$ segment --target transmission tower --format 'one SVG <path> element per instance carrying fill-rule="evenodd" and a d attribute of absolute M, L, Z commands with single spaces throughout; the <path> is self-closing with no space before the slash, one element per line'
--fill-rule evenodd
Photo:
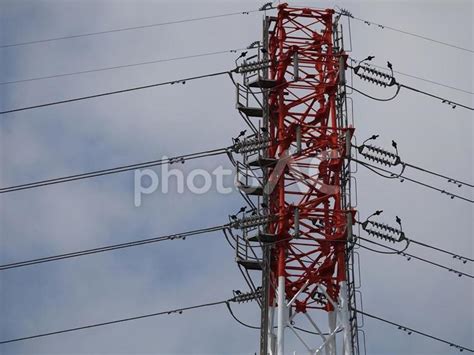
<path fill-rule="evenodd" d="M 355 214 L 351 202 L 351 190 L 350 151 L 353 128 L 348 115 L 345 84 L 346 55 L 344 51 L 342 28 L 334 11 L 304 8 L 292 8 L 285 4 L 279 6 L 277 16 L 266 16 L 263 23 L 263 41 L 251 45 L 258 46 L 258 54 L 244 60 L 237 70 L 243 75 L 242 84 L 237 83 L 237 109 L 255 133 L 241 139 L 240 152 L 243 162 L 237 162 L 237 184 L 242 194 L 252 208 L 244 212 L 235 226 L 241 230 L 241 235 L 235 237 L 237 262 L 251 287 L 256 287 L 250 274 L 262 271 L 261 328 L 260 355 L 293 353 L 285 347 L 285 338 L 291 331 L 311 354 L 359 354 L 352 242 L 352 230 Z M 302 324 L 313 333 L 309 338 L 300 332 Z"/>

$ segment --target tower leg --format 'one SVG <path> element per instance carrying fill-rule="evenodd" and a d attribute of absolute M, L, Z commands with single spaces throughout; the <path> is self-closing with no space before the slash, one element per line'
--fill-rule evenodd
<path fill-rule="evenodd" d="M 327 343 L 325 347 L 326 351 L 326 355 L 336 355 L 336 336 L 335 334 L 330 336 L 329 335 Z M 337 324 L 337 312 L 338 311 L 334 310 L 328 312 L 328 317 L 329 333 L 333 333 L 336 328 Z"/>
<path fill-rule="evenodd" d="M 286 325 L 287 318 L 286 313 L 287 312 L 285 292 L 285 276 L 278 276 L 278 298 L 277 321 L 277 355 L 284 355 L 284 332 Z"/>
<path fill-rule="evenodd" d="M 341 320 L 343 327 L 343 355 L 352 355 L 352 338 L 350 321 L 350 317 L 348 305 L 348 290 L 346 281 L 342 281 L 340 284 L 340 300 L 341 312 L 340 310 L 341 316 Z"/>
<path fill-rule="evenodd" d="M 268 354 L 272 355 L 276 355 L 276 337 L 274 333 L 274 313 L 275 308 L 271 306 L 270 305 L 268 314 L 269 318 L 268 327 L 268 335 L 267 333 L 268 341 Z"/>

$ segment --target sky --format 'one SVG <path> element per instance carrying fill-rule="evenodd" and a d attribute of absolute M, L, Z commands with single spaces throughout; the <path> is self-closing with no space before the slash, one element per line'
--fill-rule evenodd
<path fill-rule="evenodd" d="M 0 118 L 0 187 L 182 154 L 227 146 L 245 125 L 235 109 L 235 91 L 229 79 L 225 76 L 6 115 Z M 0 272 L 0 336 L 1 340 L 226 299 L 237 289 L 247 289 L 234 261 L 234 254 L 220 233 L 207 235 Z M 0 195 L 0 264 L 216 225 L 223 223 L 245 203 L 238 194 L 155 193 L 144 197 L 141 207 L 134 207 L 133 172 Z M 0 49 L 0 82 L 244 47 L 261 37 L 262 12 L 244 15 Z M 242 327 L 231 318 L 224 306 L 209 308 L 0 346 L 1 355 L 69 354 L 252 354 L 258 350 L 259 332 Z M 474 290 L 471 280 L 422 263 L 360 250 L 361 286 L 364 311 L 426 332 L 467 347 L 474 348 Z M 392 139 L 396 140 L 403 160 L 465 181 L 473 181 L 473 117 L 470 111 L 452 108 L 436 100 L 404 90 L 395 100 L 383 103 L 352 94 L 357 141 L 379 133 L 378 145 L 389 148 Z M 118 1 L 0 0 L 0 44 L 5 44 L 239 11 L 255 10 L 263 4 L 249 1 Z M 407 237 L 473 257 L 473 205 L 409 183 L 386 180 L 359 166 L 357 177 L 357 208 L 362 219 L 378 209 L 385 210 L 380 220 L 393 225 L 396 214 L 401 217 Z M 0 109 L 6 109 L 231 69 L 237 54 L 230 54 L 176 61 L 0 86 Z M 377 65 L 392 62 L 396 70 L 473 92 L 473 54 L 358 22 L 351 21 L 352 58 L 362 59 L 372 54 Z M 473 49 L 472 1 L 350 1 L 336 3 L 359 17 Z M 367 355 L 418 355 L 458 353 L 453 348 L 422 337 L 404 334 L 395 328 L 366 318 L 364 324 Z M 398 76 L 399 81 L 470 106 L 474 105 L 473 95 L 407 77 Z M 413 253 L 473 274 L 473 268 L 423 248 L 409 247 Z M 410 176 L 473 199 L 472 190 L 457 187 L 419 172 L 409 171 Z M 182 168 L 187 172 L 194 168 L 231 167 L 225 156 L 185 163 Z M 237 317 L 257 326 L 259 315 L 257 304 L 235 305 Z M 354 79 L 353 86 L 377 97 L 389 97 L 393 92 Z M 296 5 L 335 7 L 334 1 L 289 2 Z M 289 336 L 287 351 L 302 353 L 301 345 Z"/>

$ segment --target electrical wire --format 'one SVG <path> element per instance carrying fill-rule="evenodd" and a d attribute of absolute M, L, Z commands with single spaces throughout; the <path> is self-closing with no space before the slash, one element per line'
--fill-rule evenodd
<path fill-rule="evenodd" d="M 386 178 L 395 179 L 401 177 L 405 171 L 406 167 L 414 169 L 436 176 L 444 179 L 451 183 L 455 184 L 459 187 L 466 186 L 470 187 L 474 187 L 474 185 L 442 174 L 420 167 L 413 164 L 407 163 L 401 160 L 401 159 L 398 155 L 398 150 L 397 154 L 393 156 L 397 159 L 396 163 L 390 162 L 386 162 L 393 166 L 399 165 L 403 166 L 401 172 L 397 174 L 391 174 L 390 176 L 386 176 Z M 361 146 L 351 145 L 360 152 L 365 147 L 370 150 L 375 148 L 364 144 L 369 140 L 374 139 L 373 136 L 364 142 Z M 359 153 L 367 159 L 371 159 L 371 156 L 367 155 L 363 153 Z M 389 153 L 388 151 L 382 149 L 382 151 Z M 377 135 L 374 136 L 377 137 Z"/>
<path fill-rule="evenodd" d="M 401 75 L 422 81 L 454 90 L 469 94 L 474 95 L 474 92 L 466 90 L 435 81 L 411 74 L 406 73 L 395 70 L 393 70 L 393 72 Z M 386 69 L 385 67 L 365 62 L 364 62 L 366 66 L 382 69 Z M 349 58 L 352 62 L 360 64 L 362 61 L 358 59 L 353 58 Z"/>
<path fill-rule="evenodd" d="M 229 303 L 226 303 L 229 312 L 235 321 L 237 322 L 243 326 L 251 329 L 260 330 L 261 328 L 257 326 L 250 325 L 243 322 L 236 317 Z M 319 333 L 311 331 L 308 330 L 297 326 L 293 326 L 293 328 L 306 333 L 314 335 L 320 335 L 327 336 L 331 334 L 329 333 Z M 339 333 L 343 331 L 343 329 L 339 329 L 336 333 Z M 273 328 L 277 328 L 275 325 Z"/>
<path fill-rule="evenodd" d="M 417 89 L 413 87 L 403 84 L 398 83 L 393 76 L 393 72 L 391 72 L 391 83 L 384 83 L 372 78 L 357 73 L 357 68 L 366 68 L 360 65 L 363 61 L 358 64 L 356 68 L 349 65 L 347 66 L 350 68 L 363 80 L 367 80 L 373 83 L 379 84 L 385 86 L 391 86 L 396 85 L 397 89 L 396 94 L 389 98 L 377 98 L 369 95 L 346 84 L 346 86 L 359 93 L 367 97 L 377 101 L 384 101 L 382 102 L 393 100 L 399 93 L 401 88 L 403 88 L 425 95 L 439 100 L 446 104 L 450 105 L 454 109 L 459 106 L 466 109 L 474 111 L 474 107 L 470 107 L 443 97 L 438 96 L 422 90 Z M 381 75 L 379 71 L 378 75 Z M 373 71 L 376 69 L 372 69 Z"/>
<path fill-rule="evenodd" d="M 71 39 L 101 35 L 110 33 L 114 33 L 134 30 L 147 28 L 158 27 L 169 25 L 186 23 L 219 18 L 234 16 L 239 15 L 246 15 L 260 11 L 264 11 L 262 8 L 258 10 L 241 11 L 237 12 L 227 13 L 209 16 L 199 17 L 158 23 L 129 27 L 125 27 L 108 30 L 87 33 L 65 36 L 48 38 L 44 39 L 29 41 L 21 42 L 17 43 L 5 44 L 0 45 L 0 48 L 6 48 L 22 46 L 34 44 L 50 42 L 62 40 Z M 268 8 L 264 10 L 268 10 Z"/>
<path fill-rule="evenodd" d="M 138 240 L 117 244 L 110 245 L 89 249 L 55 255 L 16 262 L 0 265 L 0 271 L 28 266 L 61 260 L 78 257 L 99 253 L 106 252 L 132 247 L 160 242 L 170 240 L 184 240 L 189 237 L 223 230 L 231 225 L 228 224 L 218 226 L 205 228 L 184 232 Z"/>
<path fill-rule="evenodd" d="M 344 11 L 340 12 L 336 12 L 340 14 L 340 15 L 347 16 L 353 19 L 364 23 L 368 25 L 368 26 L 373 25 L 377 26 L 377 27 L 382 29 L 386 29 L 414 37 L 435 43 L 460 50 L 471 53 L 474 53 L 474 50 L 472 49 L 456 45 L 425 36 L 421 35 L 415 33 L 400 29 L 377 23 L 353 16 L 353 15 Z"/>
<path fill-rule="evenodd" d="M 474 276 L 452 268 L 446 266 L 429 260 L 421 257 L 416 256 L 412 254 L 404 252 L 400 252 L 396 249 L 391 247 L 371 240 L 361 237 L 356 237 L 359 239 L 373 244 L 386 249 L 397 252 L 396 254 L 406 257 L 415 259 L 446 270 L 453 273 L 457 274 L 459 277 L 464 276 L 474 279 Z M 361 248 L 366 249 L 373 252 L 384 254 L 386 253 L 373 249 L 363 245 L 359 244 Z"/>
<path fill-rule="evenodd" d="M 245 327 L 252 329 L 260 329 L 260 327 L 253 326 L 245 323 L 239 320 L 235 315 L 231 307 L 229 302 L 226 302 L 226 305 L 229 312 L 234 320 Z"/>
<path fill-rule="evenodd" d="M 447 176 L 428 170 L 411 164 L 404 162 L 401 163 L 411 168 L 419 170 L 429 174 L 437 176 L 445 179 L 449 181 L 448 182 L 456 183 L 470 187 L 474 187 L 474 185 L 472 184 L 467 183 L 457 179 L 451 178 Z"/>
<path fill-rule="evenodd" d="M 427 96 L 440 100 L 444 103 L 446 103 L 450 105 L 453 109 L 457 107 L 458 106 L 469 110 L 474 111 L 474 107 L 470 107 L 459 103 L 430 93 L 422 90 L 417 89 L 413 87 L 402 84 L 398 84 L 403 88 L 408 89 L 415 92 L 420 93 Z"/>
<path fill-rule="evenodd" d="M 149 167 L 158 166 L 166 164 L 171 164 L 179 162 L 184 163 L 185 161 L 224 154 L 233 147 L 226 148 L 222 148 L 195 153 L 188 154 L 180 156 L 144 162 L 121 166 L 113 168 L 99 170 L 90 172 L 55 178 L 44 180 L 18 185 L 0 188 L 0 194 L 17 191 L 34 188 L 68 182 L 84 179 L 119 173 L 132 170 Z"/>
<path fill-rule="evenodd" d="M 225 304 L 233 299 L 208 303 L 192 306 L 174 309 L 160 312 L 125 318 L 104 322 L 92 324 L 50 332 L 27 336 L 4 340 L 0 341 L 0 344 L 5 344 L 33 339 L 66 333 L 98 327 L 110 325 L 120 323 L 138 320 L 152 317 L 164 315 L 168 315 L 176 313 L 180 314 L 185 311 Z"/>
<path fill-rule="evenodd" d="M 226 75 L 235 70 L 230 71 L 226 71 L 218 72 L 207 74 L 186 78 L 170 81 L 151 84 L 113 91 L 104 92 L 102 93 L 79 97 L 57 101 L 41 104 L 11 109 L 3 111 L 0 111 L 0 115 L 23 111 L 51 106 L 56 105 L 74 102 L 96 98 L 101 97 L 124 93 L 167 85 L 172 85 L 180 83 L 184 84 L 188 81 L 196 80 L 200 79 Z"/>
<path fill-rule="evenodd" d="M 457 259 L 463 262 L 464 264 L 468 262 L 474 262 L 474 260 L 470 258 L 442 249 L 425 243 L 410 239 L 410 242 L 421 246 L 435 250 L 452 256 L 455 259 Z"/>
<path fill-rule="evenodd" d="M 394 322 L 365 312 L 357 309 L 352 309 L 356 312 L 364 316 L 392 325 L 396 327 L 400 330 L 407 332 L 409 334 L 414 333 L 431 339 L 439 342 L 444 343 L 461 351 L 465 350 L 469 352 L 474 352 L 474 350 L 456 344 L 438 337 L 404 326 Z"/>
<path fill-rule="evenodd" d="M 474 200 L 455 194 L 446 191 L 428 184 L 412 179 L 402 175 L 399 175 L 399 177 L 402 181 L 406 180 L 411 182 L 425 187 L 442 193 L 447 195 L 451 197 L 451 199 L 457 198 L 463 200 L 467 202 L 474 203 Z M 389 177 L 375 171 L 378 170 L 388 174 L 391 174 L 391 172 L 387 170 L 373 165 L 365 162 L 360 161 L 357 159 L 351 158 L 351 160 L 363 166 L 369 170 L 382 177 L 387 178 Z"/>
<path fill-rule="evenodd" d="M 105 322 L 86 325 L 78 327 L 65 329 L 57 331 L 27 336 L 5 340 L 1 340 L 0 344 L 5 344 L 22 341 L 43 337 L 44 337 L 87 329 L 109 325 L 142 319 L 152 317 L 163 315 L 168 315 L 177 313 L 180 314 L 184 311 L 214 306 L 224 304 L 228 304 L 229 302 L 242 303 L 258 299 L 258 294 L 254 293 L 246 293 L 244 294 L 235 295 L 232 298 L 225 300 L 207 303 L 160 312 L 125 318 Z"/>
<path fill-rule="evenodd" d="M 395 93 L 392 97 L 386 98 L 378 98 L 367 94 L 351 86 L 347 85 L 345 86 L 360 94 L 373 100 L 374 100 L 382 102 L 387 102 L 392 100 L 395 99 L 398 95 L 400 91 L 400 87 L 401 86 L 397 85 L 397 89 Z"/>
<path fill-rule="evenodd" d="M 0 82 L 0 85 L 14 84 L 19 83 L 49 79 L 91 73 L 106 71 L 125 68 L 134 67 L 153 64 L 167 62 L 196 58 L 205 57 L 229 53 L 235 53 L 242 50 L 249 50 L 246 48 L 237 48 L 235 49 L 217 51 L 197 54 L 177 57 L 161 59 L 154 60 L 127 64 L 115 66 L 105 67 L 88 70 L 78 71 L 66 73 L 57 74 L 46 76 L 37 77 L 15 80 L 10 81 Z"/>

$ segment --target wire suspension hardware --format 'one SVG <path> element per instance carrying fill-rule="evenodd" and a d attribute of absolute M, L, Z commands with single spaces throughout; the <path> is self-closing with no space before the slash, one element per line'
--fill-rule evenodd
<path fill-rule="evenodd" d="M 397 86 L 397 92 L 391 99 L 395 98 L 401 88 L 403 88 L 428 96 L 436 99 L 450 106 L 454 109 L 458 107 L 464 108 L 470 110 L 474 110 L 474 107 L 470 107 L 453 101 L 410 86 L 398 83 L 394 76 L 393 65 L 389 62 L 387 62 L 387 66 L 390 72 L 390 74 L 363 63 L 370 61 L 376 57 L 370 56 L 361 61 L 354 67 L 350 66 L 358 77 L 364 80 L 382 87 L 386 87 Z M 389 101 L 387 100 L 379 100 L 382 101 Z M 361 93 L 367 96 L 367 94 Z"/>
<path fill-rule="evenodd" d="M 392 252 L 384 252 L 376 251 L 378 252 L 384 254 L 399 254 L 406 257 L 408 261 L 413 257 L 425 261 L 420 258 L 404 253 L 408 248 L 411 243 L 424 247 L 432 249 L 442 253 L 450 255 L 454 260 L 458 260 L 464 264 L 468 262 L 474 262 L 474 260 L 470 258 L 421 242 L 411 239 L 406 238 L 405 234 L 402 229 L 402 225 L 400 217 L 396 216 L 396 221 L 399 227 L 399 228 L 390 227 L 388 225 L 376 222 L 370 220 L 371 217 L 380 215 L 384 212 L 382 210 L 378 210 L 368 217 L 364 223 L 360 223 L 364 231 L 377 238 L 394 243 L 398 243 L 403 241 L 407 242 L 405 248 L 401 250 L 392 249 L 381 244 L 372 242 L 366 239 L 359 237 L 359 239 L 366 240 L 377 245 L 382 246 L 388 249 L 392 250 Z M 450 271 L 457 273 L 459 277 L 463 274 L 457 271 L 446 267 Z M 374 229 L 370 228 L 372 226 L 376 227 Z M 439 265 L 433 262 L 437 267 Z M 374 250 L 367 248 L 368 249 L 374 251 Z"/>
<path fill-rule="evenodd" d="M 381 239 L 395 243 L 399 243 L 399 242 L 407 240 L 403 231 L 401 227 L 401 223 L 399 224 L 400 228 L 395 228 L 385 224 L 377 222 L 368 219 L 361 224 L 364 231 L 365 231 L 369 234 Z M 397 222 L 399 219 L 397 216 Z"/>
<path fill-rule="evenodd" d="M 374 135 L 364 141 L 362 145 L 356 147 L 360 155 L 367 159 L 388 167 L 392 166 L 393 167 L 400 165 L 403 167 L 401 173 L 396 175 L 397 177 L 402 174 L 407 167 L 421 171 L 444 179 L 449 183 L 453 184 L 460 188 L 464 186 L 474 188 L 474 184 L 465 182 L 442 174 L 431 171 L 415 165 L 407 163 L 401 160 L 401 158 L 398 153 L 398 144 L 392 139 L 392 146 L 395 150 L 395 153 L 389 151 L 385 149 L 368 144 L 365 143 L 370 140 L 375 140 L 380 136 Z"/>

